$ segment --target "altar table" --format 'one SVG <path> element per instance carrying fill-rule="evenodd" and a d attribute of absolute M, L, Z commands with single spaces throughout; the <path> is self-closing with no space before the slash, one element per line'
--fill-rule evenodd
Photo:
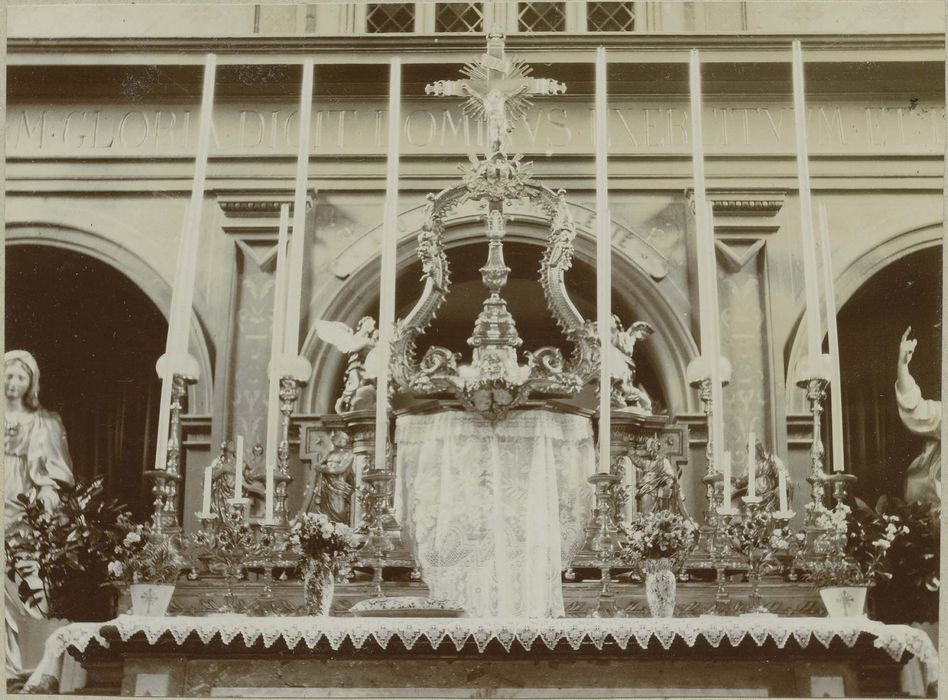
<path fill-rule="evenodd" d="M 339 617 L 182 617 L 148 618 L 122 615 L 109 623 L 76 623 L 60 630 L 49 641 L 41 669 L 50 670 L 65 651 L 81 660 L 93 679 L 99 671 L 115 670 L 114 691 L 123 695 L 246 696 L 354 696 L 360 693 L 465 697 L 563 695 L 762 695 L 781 696 L 860 695 L 869 684 L 892 693 L 899 686 L 885 688 L 885 679 L 898 678 L 899 665 L 913 656 L 920 661 L 930 683 L 937 675 L 938 656 L 926 633 L 908 626 L 887 625 L 862 618 L 715 617 L 650 619 L 343 618 Z"/>

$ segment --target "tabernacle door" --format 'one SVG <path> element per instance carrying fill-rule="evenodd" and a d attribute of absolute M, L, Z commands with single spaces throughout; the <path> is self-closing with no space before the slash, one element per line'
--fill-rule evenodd
<path fill-rule="evenodd" d="M 432 596 L 458 600 L 470 616 L 556 617 L 564 615 L 561 574 L 583 542 L 584 525 L 593 499 L 587 479 L 595 468 L 592 426 L 588 417 L 542 409 L 512 410 L 505 419 L 493 424 L 475 413 L 447 410 L 425 415 L 401 415 L 396 422 L 397 464 L 404 525 Z"/>

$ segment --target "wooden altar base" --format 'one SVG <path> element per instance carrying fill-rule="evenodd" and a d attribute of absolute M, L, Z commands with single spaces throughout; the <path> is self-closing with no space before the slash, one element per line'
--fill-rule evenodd
<path fill-rule="evenodd" d="M 87 690 L 102 694 L 214 697 L 348 697 L 384 695 L 434 697 L 552 697 L 687 696 L 775 696 L 779 697 L 848 696 L 891 696 L 899 694 L 899 665 L 866 636 L 850 648 L 838 640 L 827 649 L 818 644 L 803 648 L 791 639 L 782 650 L 771 642 L 759 647 L 751 641 L 732 646 L 726 641 L 716 648 L 701 640 L 691 648 L 679 640 L 666 650 L 655 644 L 644 650 L 631 643 L 625 650 L 610 642 L 600 650 L 587 643 L 575 651 L 564 641 L 551 650 L 537 643 L 529 652 L 515 642 L 509 652 L 493 640 L 482 653 L 472 641 L 459 650 L 442 646 L 434 650 L 423 638 L 409 651 L 396 637 L 384 648 L 370 642 L 355 650 L 348 642 L 335 651 L 325 642 L 311 649 L 302 644 L 291 650 L 279 639 L 268 650 L 260 642 L 248 648 L 239 639 L 227 645 L 217 639 L 205 644 L 193 636 L 180 646 L 167 635 L 152 645 L 139 633 L 123 643 L 115 628 L 104 627 L 103 634 L 110 648 L 93 643 L 78 657 L 90 674 Z"/>

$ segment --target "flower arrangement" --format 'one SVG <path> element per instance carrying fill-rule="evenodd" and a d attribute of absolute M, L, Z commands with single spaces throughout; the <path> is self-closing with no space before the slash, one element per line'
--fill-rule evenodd
<path fill-rule="evenodd" d="M 847 586 L 870 586 L 881 580 L 891 579 L 892 575 L 888 569 L 888 554 L 894 542 L 911 531 L 898 515 L 880 514 L 867 508 L 860 508 L 858 516 L 854 514 L 853 509 L 845 503 L 838 503 L 832 508 L 809 505 L 819 532 L 812 540 L 802 564 L 804 577 L 818 587 Z M 798 542 L 805 543 L 805 536 L 797 535 Z"/>
<path fill-rule="evenodd" d="M 353 556 L 359 543 L 356 533 L 346 524 L 331 521 L 324 513 L 301 513 L 293 522 L 290 529 L 289 545 L 292 550 L 299 554 L 305 566 L 312 570 L 318 570 L 342 574 L 347 570 L 349 561 Z"/>
<path fill-rule="evenodd" d="M 25 605 L 46 617 L 85 621 L 105 620 L 111 615 L 111 602 L 100 587 L 108 578 L 107 565 L 116 544 L 121 541 L 124 532 L 118 521 L 123 508 L 114 500 L 107 500 L 104 495 L 104 479 L 100 478 L 89 482 L 78 482 L 72 486 L 62 486 L 59 491 L 60 503 L 49 511 L 42 502 L 22 494 L 17 496 L 18 517 L 7 526 L 5 537 L 6 571 L 8 578 L 16 585 L 21 599 Z"/>
<path fill-rule="evenodd" d="M 126 514 L 119 518 L 120 525 L 126 528 L 126 533 L 120 544 L 115 547 L 114 552 L 115 557 L 108 565 L 108 570 L 111 580 L 128 584 L 148 583 L 159 584 L 171 584 L 175 583 L 182 569 L 186 568 L 187 562 L 175 547 L 171 539 L 156 531 L 151 524 L 133 524 Z"/>
<path fill-rule="evenodd" d="M 748 512 L 740 520 L 728 523 L 725 532 L 729 544 L 733 551 L 744 557 L 752 568 L 779 553 L 789 551 L 793 546 L 790 528 L 777 526 L 777 521 L 770 510 L 759 508 Z"/>
<path fill-rule="evenodd" d="M 698 528 L 694 522 L 680 515 L 667 511 L 655 511 L 639 516 L 625 527 L 625 533 L 621 555 L 623 560 L 630 563 L 635 563 L 659 559 L 679 559 L 696 544 Z"/>

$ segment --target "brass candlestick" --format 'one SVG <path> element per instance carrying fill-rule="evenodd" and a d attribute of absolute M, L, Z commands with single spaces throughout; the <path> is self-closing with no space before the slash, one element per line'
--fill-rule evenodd
<path fill-rule="evenodd" d="M 615 487 L 621 479 L 617 474 L 599 472 L 588 477 L 588 481 L 595 488 L 595 503 L 591 519 L 587 528 L 587 542 L 585 547 L 595 553 L 600 574 L 601 585 L 596 607 L 590 613 L 589 617 L 606 617 L 619 616 L 611 588 L 611 568 L 617 561 L 616 556 L 620 547 L 616 526 L 612 516 L 614 509 Z"/>
<path fill-rule="evenodd" d="M 825 491 L 824 485 L 827 475 L 824 469 L 825 448 L 822 440 L 821 419 L 829 381 L 826 372 L 821 369 L 829 356 L 822 355 L 818 358 L 805 358 L 800 364 L 800 378 L 796 381 L 797 385 L 805 390 L 812 417 L 812 441 L 810 453 L 811 470 L 807 480 L 811 487 L 811 505 L 807 525 L 812 527 L 814 509 L 824 503 Z"/>
<path fill-rule="evenodd" d="M 179 485 L 183 478 L 181 472 L 181 456 L 182 434 L 181 415 L 188 386 L 197 382 L 195 377 L 185 374 L 175 373 L 172 378 L 172 384 L 170 404 L 170 419 L 166 462 L 163 469 L 147 470 L 144 475 L 154 480 L 152 492 L 154 496 L 152 520 L 157 531 L 180 532 L 181 526 L 178 511 L 178 501 Z M 164 439 L 163 435 L 158 437 L 159 440 Z"/>

